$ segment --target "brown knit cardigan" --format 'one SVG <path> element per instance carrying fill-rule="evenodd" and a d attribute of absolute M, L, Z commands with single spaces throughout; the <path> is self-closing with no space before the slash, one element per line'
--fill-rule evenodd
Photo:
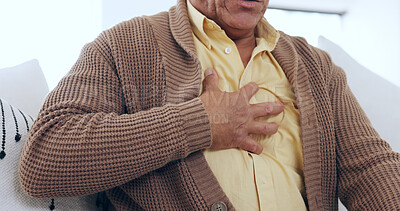
<path fill-rule="evenodd" d="M 107 190 L 107 196 L 115 208 L 123 210 L 208 210 L 216 202 L 223 201 L 230 210 L 234 209 L 213 175 L 201 151 L 211 145 L 211 130 L 206 111 L 198 97 L 201 80 L 201 67 L 197 57 L 187 13 L 185 0 L 179 0 L 177 6 L 155 16 L 135 18 L 104 32 L 93 42 L 85 46 L 77 62 L 69 73 L 49 95 L 30 134 L 21 156 L 20 177 L 24 190 L 33 197 L 65 197 L 86 195 Z M 306 201 L 310 210 L 337 210 L 337 197 L 351 210 L 400 210 L 400 156 L 391 150 L 390 146 L 379 137 L 347 86 L 344 72 L 333 64 L 326 53 L 307 44 L 304 39 L 289 36 L 282 33 L 276 48 L 272 53 L 285 72 L 296 94 L 301 121 L 301 136 L 303 147 L 305 183 L 307 197 Z"/>

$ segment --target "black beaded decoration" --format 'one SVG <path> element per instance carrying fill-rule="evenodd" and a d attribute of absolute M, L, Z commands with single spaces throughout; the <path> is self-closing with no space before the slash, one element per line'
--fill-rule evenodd
<path fill-rule="evenodd" d="M 49 208 L 51 211 L 55 209 L 54 199 L 51 199 L 51 203 L 49 207 Z"/>
<path fill-rule="evenodd" d="M 19 128 L 17 120 L 15 114 L 14 110 L 10 104 L 10 107 L 13 117 L 15 123 L 16 131 L 15 140 L 16 142 L 20 141 L 22 136 L 21 135 L 19 132 Z"/>
<path fill-rule="evenodd" d="M 4 152 L 5 148 L 6 138 L 5 119 L 5 115 L 2 101 L 0 98 L 1 111 L 2 115 L 2 148 L 1 146 L 2 150 L 0 153 L 0 159 L 4 159 L 4 158 L 6 155 L 5 150 Z"/>
<path fill-rule="evenodd" d="M 6 136 L 5 117 L 5 113 L 3 103 L 1 99 L 0 98 L 0 103 L 2 118 L 2 143 L 0 155 L 0 159 L 4 159 L 4 158 L 6 155 L 5 150 Z M 19 132 L 19 127 L 13 107 L 10 104 L 10 108 L 15 122 L 16 131 L 15 140 L 16 142 L 20 141 L 22 137 L 20 133 Z M 18 109 L 19 113 L 21 114 L 24 119 L 26 125 L 27 133 L 30 130 L 28 121 L 26 117 L 22 111 Z M 49 207 L 49 208 L 51 211 L 55 209 L 55 204 L 54 199 L 51 199 L 51 203 Z M 32 122 L 35 120 L 29 115 L 28 115 Z"/>
<path fill-rule="evenodd" d="M 23 117 L 26 124 L 26 127 L 28 133 L 29 131 L 30 130 L 28 121 L 25 115 L 22 111 L 18 109 L 19 112 L 22 116 Z M 31 116 L 29 117 L 32 119 L 33 119 Z"/>
<path fill-rule="evenodd" d="M 33 123 L 34 121 L 34 120 L 32 116 L 28 115 L 30 118 Z"/>

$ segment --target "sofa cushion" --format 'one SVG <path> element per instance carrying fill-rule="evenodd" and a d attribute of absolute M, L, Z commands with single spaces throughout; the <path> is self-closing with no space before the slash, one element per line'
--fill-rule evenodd
<path fill-rule="evenodd" d="M 58 199 L 38 199 L 28 197 L 22 189 L 19 182 L 18 171 L 18 164 L 22 148 L 27 137 L 28 131 L 30 129 L 34 119 L 27 113 L 11 105 L 5 100 L 0 98 L 0 135 L 1 139 L 0 154 L 0 185 L 1 189 L 0 194 L 0 210 L 50 210 L 50 206 L 54 200 L 55 210 L 96 210 L 96 196 L 90 196 Z"/>
<path fill-rule="evenodd" d="M 13 105 L 25 111 L 25 112 L 33 117 L 36 117 L 49 91 L 48 86 L 42 71 L 37 60 L 31 60 L 16 66 L 7 68 L 0 69 L 0 97 L 6 100 Z"/>
<path fill-rule="evenodd" d="M 318 47 L 328 52 L 332 58 L 333 62 L 345 70 L 349 86 L 369 118 L 372 124 L 384 140 L 386 140 L 392 147 L 394 151 L 400 152 L 400 145 L 398 131 L 400 124 L 400 113 L 398 110 L 400 103 L 400 87 L 397 86 L 366 68 L 360 64 L 336 44 L 323 37 L 320 37 Z"/>

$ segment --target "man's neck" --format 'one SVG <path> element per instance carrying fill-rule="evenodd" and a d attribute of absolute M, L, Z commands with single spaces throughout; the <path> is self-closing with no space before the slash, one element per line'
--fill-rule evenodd
<path fill-rule="evenodd" d="M 253 51 L 256 46 L 256 39 L 254 35 L 250 36 L 249 36 L 242 38 L 234 40 L 233 40 L 239 52 L 244 67 L 246 67 L 251 58 L 252 54 Z"/>

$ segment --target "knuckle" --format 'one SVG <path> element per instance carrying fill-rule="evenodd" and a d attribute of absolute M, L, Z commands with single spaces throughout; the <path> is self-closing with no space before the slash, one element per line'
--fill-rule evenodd
<path fill-rule="evenodd" d="M 269 104 L 267 105 L 266 105 L 265 109 L 267 114 L 269 114 L 273 112 L 273 106 Z"/>
<path fill-rule="evenodd" d="M 233 142 L 240 142 L 242 140 L 243 136 L 243 134 L 241 130 L 239 129 L 237 129 L 233 131 Z"/>
<path fill-rule="evenodd" d="M 263 134 L 270 134 L 271 132 L 271 130 L 269 126 L 267 125 L 265 126 L 264 126 L 263 130 Z"/>
<path fill-rule="evenodd" d="M 235 111 L 236 115 L 238 115 L 240 118 L 245 119 L 249 119 L 249 118 L 251 114 L 249 108 L 246 106 L 239 106 L 241 107 L 236 107 Z"/>
<path fill-rule="evenodd" d="M 241 136 L 236 136 L 238 137 L 234 137 L 233 141 L 235 146 L 239 146 L 242 147 L 244 145 L 245 141 L 245 137 Z"/>
<path fill-rule="evenodd" d="M 234 130 L 233 133 L 233 137 L 234 141 L 240 137 L 241 136 L 239 131 L 238 130 Z"/>
<path fill-rule="evenodd" d="M 278 129 L 278 125 L 275 123 L 270 123 L 266 125 L 265 124 L 264 131 L 263 130 L 264 134 L 272 134 L 276 133 Z"/>

